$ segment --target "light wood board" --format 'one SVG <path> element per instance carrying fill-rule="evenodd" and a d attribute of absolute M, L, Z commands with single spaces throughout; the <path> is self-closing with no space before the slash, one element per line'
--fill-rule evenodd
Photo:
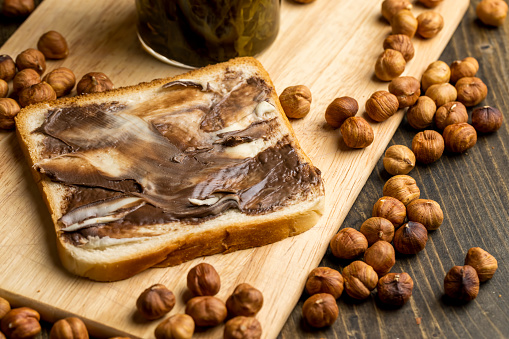
<path fill-rule="evenodd" d="M 143 322 L 135 313 L 135 300 L 142 290 L 155 283 L 164 283 L 177 295 L 177 305 L 171 313 L 183 312 L 186 297 L 185 277 L 190 267 L 204 261 L 214 265 L 222 278 L 222 288 L 218 296 L 224 301 L 238 283 L 247 282 L 261 290 L 266 301 L 257 317 L 262 324 L 265 338 L 275 338 L 301 295 L 308 272 L 318 265 L 326 250 L 330 239 L 337 231 L 376 163 L 382 154 L 403 117 L 402 111 L 384 123 L 371 123 L 375 133 L 375 142 L 364 150 L 351 150 L 345 146 L 338 131 L 326 126 L 323 116 L 326 107 L 336 97 L 347 95 L 356 98 L 360 105 L 359 115 L 364 116 L 364 104 L 374 90 L 387 89 L 387 83 L 377 81 L 373 75 L 374 63 L 382 48 L 382 41 L 390 33 L 390 27 L 380 16 L 380 0 L 319 0 L 305 6 L 283 0 L 281 30 L 275 43 L 259 59 L 269 72 L 279 94 L 287 85 L 306 84 L 313 93 L 312 111 L 306 118 L 292 123 L 301 144 L 316 166 L 322 170 L 326 188 L 326 207 L 324 215 L 315 227 L 301 235 L 264 247 L 198 259 L 172 268 L 150 269 L 127 280 L 111 283 L 98 283 L 70 275 L 62 268 L 57 255 L 53 226 L 13 133 L 0 133 L 0 248 L 0 294 L 15 304 L 31 306 L 40 311 L 45 319 L 52 321 L 73 314 L 84 319 L 92 333 L 103 335 L 121 334 L 150 339 L 158 322 Z M 161 63 L 144 52 L 137 41 L 135 29 L 136 16 L 133 0 L 91 0 L 83 1 L 45 0 L 0 50 L 0 54 L 16 55 L 26 48 L 35 47 L 39 36 L 49 30 L 57 30 L 67 38 L 71 52 L 66 60 L 48 62 L 48 70 L 63 66 L 72 69 L 78 78 L 89 71 L 100 71 L 108 74 L 117 87 L 177 74 L 185 71 Z M 445 27 L 437 37 L 431 40 L 413 39 L 417 55 L 407 66 L 405 74 L 419 77 L 427 65 L 439 57 L 468 7 L 468 0 L 444 1 L 435 9 L 445 17 Z M 198 338 L 221 338 L 222 326 L 197 333 Z M 413 10 L 416 15 L 425 9 L 416 4 Z"/>

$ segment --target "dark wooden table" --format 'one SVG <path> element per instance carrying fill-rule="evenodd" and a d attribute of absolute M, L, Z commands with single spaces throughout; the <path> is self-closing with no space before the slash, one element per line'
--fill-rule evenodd
<path fill-rule="evenodd" d="M 455 34 L 440 59 L 448 63 L 469 56 L 475 57 L 480 65 L 478 75 L 489 87 L 488 96 L 483 104 L 498 107 L 505 115 L 504 125 L 497 133 L 479 136 L 475 147 L 460 155 L 445 154 L 438 162 L 427 166 L 419 165 L 411 172 L 421 190 L 421 197 L 436 200 L 441 206 L 446 217 L 440 229 L 431 233 L 425 250 L 414 256 L 398 256 L 392 272 L 408 272 L 413 279 L 415 284 L 411 300 L 400 309 L 387 308 L 379 303 L 375 293 L 365 301 L 355 301 L 344 294 L 338 301 L 340 316 L 332 327 L 320 330 L 311 329 L 302 318 L 301 307 L 308 296 L 304 293 L 280 334 L 280 339 L 310 338 L 509 338 L 509 276 L 507 268 L 509 261 L 509 141 L 509 54 L 509 19 L 501 28 L 488 28 L 476 19 L 475 7 L 479 1 L 474 0 Z M 466 252 L 472 247 L 482 247 L 498 259 L 499 268 L 492 280 L 482 283 L 478 297 L 469 303 L 456 303 L 443 295 L 443 278 L 452 266 L 463 264 Z M 380 159 L 342 226 L 359 228 L 363 221 L 371 216 L 372 206 L 382 194 L 382 188 L 389 175 L 384 169 Z M 390 143 L 410 146 L 416 132 L 404 120 Z M 10 20 L 0 16 L 0 47 L 23 21 Z M 346 264 L 339 261 L 328 251 L 320 265 L 340 269 Z M 41 337 L 46 337 L 51 324 L 44 324 L 45 329 Z"/>

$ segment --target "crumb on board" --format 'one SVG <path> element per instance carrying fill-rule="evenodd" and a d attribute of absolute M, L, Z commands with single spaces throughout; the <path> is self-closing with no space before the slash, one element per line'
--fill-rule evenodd
<path fill-rule="evenodd" d="M 503 296 L 500 294 L 497 296 L 500 298 Z"/>
<path fill-rule="evenodd" d="M 422 318 L 421 317 L 417 317 L 416 319 L 415 317 L 416 324 L 418 325 L 422 324 L 421 323 Z"/>

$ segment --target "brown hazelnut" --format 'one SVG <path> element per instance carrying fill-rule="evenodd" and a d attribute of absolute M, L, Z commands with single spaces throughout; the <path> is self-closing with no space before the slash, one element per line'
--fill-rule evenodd
<path fill-rule="evenodd" d="M 469 249 L 466 256 L 465 261 L 465 265 L 469 265 L 473 267 L 476 271 L 480 282 L 486 281 L 492 278 L 498 268 L 498 264 L 496 259 L 490 254 L 486 251 L 479 247 L 474 247 Z"/>
<path fill-rule="evenodd" d="M 379 277 L 381 277 L 388 273 L 394 265 L 396 261 L 395 258 L 395 252 L 393 246 L 389 242 L 383 241 L 377 241 L 371 246 L 367 249 L 365 253 L 364 258 L 365 263 L 371 266 L 375 271 Z"/>
<path fill-rule="evenodd" d="M 18 114 L 20 110 L 20 106 L 14 99 L 8 98 L 0 98 L 0 129 L 12 129 L 15 127 L 15 123 L 14 118 Z"/>
<path fill-rule="evenodd" d="M 488 133 L 497 131 L 502 125 L 503 121 L 503 117 L 501 112 L 497 108 L 489 106 L 485 106 L 483 107 L 479 107 L 474 109 L 472 113 L 472 124 L 476 131 L 483 133 Z"/>
<path fill-rule="evenodd" d="M 60 67 L 50 72 L 44 76 L 43 80 L 52 86 L 58 98 L 59 97 L 69 94 L 75 86 L 76 80 L 74 73 L 69 69 L 64 67 Z"/>
<path fill-rule="evenodd" d="M 344 280 L 341 274 L 336 270 L 332 269 L 328 267 L 319 267 L 312 270 L 308 276 L 305 287 L 308 294 L 312 295 L 320 293 L 327 293 L 332 295 L 336 300 L 340 297 L 343 291 L 344 287 Z"/>
<path fill-rule="evenodd" d="M 375 74 L 377 78 L 383 81 L 390 81 L 395 78 L 401 75 L 404 71 L 406 66 L 406 62 L 404 57 L 402 53 L 396 50 L 390 49 L 385 49 L 379 56 L 375 64 Z"/>
<path fill-rule="evenodd" d="M 391 242 L 394 236 L 395 227 L 390 220 L 380 217 L 371 217 L 364 222 L 360 228 L 360 232 L 366 237 L 369 246 L 373 245 L 376 241 L 384 241 Z M 398 200 L 397 202 L 401 204 Z"/>
<path fill-rule="evenodd" d="M 353 298 L 358 299 L 364 299 L 370 296 L 372 290 L 376 287 L 378 280 L 378 275 L 371 266 L 362 261 L 354 261 L 349 265 L 344 268 L 342 273 L 345 281 L 345 290 L 348 295 Z"/>
<path fill-rule="evenodd" d="M 406 115 L 407 121 L 413 128 L 418 129 L 424 129 L 432 125 L 433 119 L 435 115 L 436 109 L 436 105 L 434 100 L 426 96 L 421 96 L 413 106 L 408 109 Z"/>
<path fill-rule="evenodd" d="M 28 307 L 21 307 L 10 310 L 1 320 L 1 331 L 8 337 L 14 339 L 19 339 L 32 338 L 41 332 L 41 327 L 39 322 L 40 316 L 38 312 Z"/>
<path fill-rule="evenodd" d="M 88 339 L 89 337 L 88 331 L 85 325 L 81 319 L 74 317 L 67 318 L 56 321 L 51 329 L 49 339 Z"/>
<path fill-rule="evenodd" d="M 187 302 L 186 306 L 185 313 L 191 316 L 195 322 L 196 326 L 207 327 L 212 326 L 216 326 L 223 322 L 227 315 L 227 309 L 224 302 L 217 298 L 212 296 L 199 296 L 191 299 Z"/>
<path fill-rule="evenodd" d="M 339 309 L 337 305 L 336 301 L 332 295 L 325 293 L 321 293 L 310 296 L 304 303 L 302 309 L 303 315 L 309 325 L 316 328 L 319 328 L 332 325 L 337 318 L 339 314 Z"/>
<path fill-rule="evenodd" d="M 33 48 L 29 48 L 19 54 L 16 58 L 16 65 L 19 71 L 23 70 L 28 68 L 33 69 L 40 75 L 45 71 L 46 67 L 46 63 L 44 55 L 39 51 Z"/>
<path fill-rule="evenodd" d="M 41 81 L 40 75 L 34 70 L 32 69 L 26 69 L 17 73 L 13 80 L 13 92 L 16 93 L 20 93 L 23 89 L 28 88 L 33 85 L 40 83 Z"/>
<path fill-rule="evenodd" d="M 360 117 L 351 117 L 346 119 L 340 128 L 341 133 L 344 141 L 347 146 L 351 148 L 364 148 L 368 146 L 373 142 L 374 138 L 374 134 L 373 130 L 369 124 L 366 120 Z"/>
<path fill-rule="evenodd" d="M 308 87 L 302 85 L 298 85 L 285 88 L 281 94 L 279 98 L 282 107 L 287 117 L 297 119 L 305 117 L 309 113 L 312 100 L 311 92 Z"/>
<path fill-rule="evenodd" d="M 438 6 L 443 0 L 419 0 L 419 2 L 423 4 L 425 6 L 429 8 L 433 8 Z"/>
<path fill-rule="evenodd" d="M 443 137 L 438 132 L 431 130 L 426 130 L 416 134 L 412 141 L 412 149 L 415 155 L 418 162 L 425 164 L 429 164 L 438 160 L 442 156 L 445 146 Z"/>
<path fill-rule="evenodd" d="M 327 108 L 325 114 L 325 119 L 329 125 L 335 128 L 339 128 L 346 119 L 353 116 L 357 113 L 358 109 L 358 105 L 357 101 L 353 98 L 346 96 L 337 98 L 332 101 Z"/>
<path fill-rule="evenodd" d="M 391 92 L 381 90 L 373 93 L 366 103 L 365 106 L 366 111 L 370 118 L 378 122 L 381 122 L 386 120 L 392 116 L 397 112 L 399 105 L 398 99 L 396 95 L 389 93 Z"/>
<path fill-rule="evenodd" d="M 472 126 L 467 123 L 459 123 L 447 126 L 444 130 L 443 135 L 445 146 L 445 148 L 451 152 L 457 153 L 461 153 L 471 148 L 476 144 L 477 140 L 477 135 L 476 131 Z"/>
<path fill-rule="evenodd" d="M 187 286 L 190 291 L 196 296 L 211 296 L 216 295 L 219 291 L 221 286 L 220 277 L 216 270 L 212 265 L 205 263 L 200 263 L 192 268 L 188 273 L 187 278 Z"/>
<path fill-rule="evenodd" d="M 343 259 L 353 259 L 363 254 L 368 247 L 368 243 L 366 238 L 363 234 L 356 230 L 352 228 L 347 227 L 342 229 L 331 239 L 330 243 L 331 251 L 334 256 Z"/>
<path fill-rule="evenodd" d="M 465 301 L 469 301 L 474 299 L 477 297 L 479 290 L 479 279 L 476 270 L 471 266 L 466 265 L 462 266 L 454 266 L 447 274 L 444 279 L 444 291 L 449 297 Z"/>
<path fill-rule="evenodd" d="M 506 18 L 508 10 L 508 6 L 506 2 L 502 0 L 484 0 L 479 2 L 476 8 L 476 13 L 478 17 L 484 24 L 492 26 L 501 26 L 504 22 Z"/>
<path fill-rule="evenodd" d="M 417 20 L 410 10 L 403 9 L 396 13 L 392 18 L 391 22 L 392 34 L 404 34 L 410 37 L 410 38 L 414 37 L 418 27 L 418 22 Z"/>
<path fill-rule="evenodd" d="M 156 339 L 191 339 L 194 333 L 195 328 L 195 324 L 193 318 L 186 314 L 176 314 L 161 322 L 156 328 L 154 333 Z"/>
<path fill-rule="evenodd" d="M 0 98 L 2 98 L 7 97 L 7 96 L 9 89 L 8 83 L 4 80 L 0 79 Z"/>
<path fill-rule="evenodd" d="M 77 85 L 77 91 L 78 95 L 102 92 L 109 90 L 114 88 L 113 84 L 109 78 L 103 73 L 99 72 L 91 72 L 84 75 Z"/>
<path fill-rule="evenodd" d="M 394 237 L 393 243 L 396 250 L 401 253 L 406 254 L 415 254 L 421 251 L 425 248 L 426 243 L 428 239 L 428 233 L 425 227 L 421 224 L 417 222 L 410 221 L 404 225 L 397 230 Z"/>
<path fill-rule="evenodd" d="M 468 57 L 462 60 L 458 60 L 453 62 L 450 67 L 451 71 L 451 77 L 450 82 L 455 83 L 460 79 L 464 77 L 474 77 L 478 71 L 479 67 L 478 63 L 476 59 L 472 57 Z"/>
<path fill-rule="evenodd" d="M 304 4 L 310 3 L 316 1 L 314 0 L 292 0 L 297 3 Z"/>
<path fill-rule="evenodd" d="M 10 303 L 5 299 L 1 297 L 0 298 L 0 320 L 11 310 Z"/>
<path fill-rule="evenodd" d="M 476 77 L 465 77 L 458 80 L 456 84 L 457 93 L 457 97 L 458 101 L 462 102 L 465 106 L 469 107 L 477 105 L 486 98 L 488 90 L 486 85 L 484 84 L 482 80 Z"/>
<path fill-rule="evenodd" d="M 176 301 L 174 294 L 163 285 L 161 284 L 155 284 L 143 291 L 138 298 L 136 302 L 136 306 L 138 311 L 145 319 L 152 320 L 160 318 L 172 310 L 175 305 Z"/>
<path fill-rule="evenodd" d="M 406 206 L 412 201 L 419 198 L 420 192 L 415 180 L 411 177 L 407 175 L 396 175 L 389 179 L 385 184 L 383 188 L 383 195 L 393 197 L 399 200 Z"/>
<path fill-rule="evenodd" d="M 32 13 L 35 8 L 34 0 L 3 0 L 3 6 L 2 13 L 7 17 L 25 17 Z"/>
<path fill-rule="evenodd" d="M 262 328 L 260 322 L 256 318 L 250 317 L 238 316 L 227 321 L 225 325 L 224 334 L 223 339 L 257 339 L 261 338 L 262 332 Z"/>
<path fill-rule="evenodd" d="M 7 81 L 7 82 L 13 79 L 16 73 L 16 66 L 14 62 L 10 56 L 5 54 L 1 55 L 0 56 L 0 79 Z"/>
<path fill-rule="evenodd" d="M 19 103 L 21 107 L 25 107 L 29 105 L 43 102 L 56 99 L 56 93 L 50 85 L 45 82 L 40 83 L 36 84 L 22 90 L 19 94 Z"/>
<path fill-rule="evenodd" d="M 383 160 L 384 167 L 388 173 L 394 175 L 403 174 L 407 174 L 414 168 L 415 164 L 415 157 L 412 151 L 408 147 L 401 145 L 393 145 L 386 150 Z"/>
<path fill-rule="evenodd" d="M 404 76 L 395 78 L 391 81 L 388 88 L 390 93 L 394 94 L 397 98 L 399 103 L 399 108 L 409 107 L 415 104 L 419 97 L 421 93 L 420 88 L 420 82 L 415 78 L 411 76 Z"/>
<path fill-rule="evenodd" d="M 453 101 L 443 105 L 438 108 L 435 114 L 434 118 L 436 127 L 442 130 L 449 125 L 457 123 L 468 122 L 468 115 L 466 107 L 462 103 L 458 101 Z"/>
<path fill-rule="evenodd" d="M 396 228 L 403 224 L 405 220 L 406 216 L 406 207 L 402 202 L 395 198 L 387 196 L 383 196 L 375 203 L 373 209 L 372 213 L 372 217 L 379 217 L 384 218 L 390 221 L 394 226 Z"/>
<path fill-rule="evenodd" d="M 228 298 L 226 302 L 226 306 L 230 314 L 234 316 L 244 316 L 248 317 L 255 316 L 263 306 L 263 296 L 261 292 L 257 289 L 250 285 L 246 283 L 241 283 L 235 288 L 233 292 Z"/>
<path fill-rule="evenodd" d="M 405 9 L 410 10 L 412 9 L 412 4 L 407 0 L 386 0 L 382 2 L 381 9 L 382 16 L 389 22 L 391 22 L 392 18 L 395 14 L 401 10 Z"/>
<path fill-rule="evenodd" d="M 449 83 L 443 83 L 441 84 L 435 84 L 430 86 L 426 91 L 425 95 L 431 98 L 435 103 L 437 107 L 444 105 L 449 102 L 455 101 L 458 97 L 458 93 L 455 87 Z"/>
<path fill-rule="evenodd" d="M 442 223 L 444 218 L 443 212 L 439 204 L 435 201 L 428 199 L 417 199 L 409 203 L 407 207 L 407 212 L 408 220 L 420 223 L 425 226 L 428 231 L 438 229 Z"/>
<path fill-rule="evenodd" d="M 406 273 L 389 273 L 381 278 L 378 282 L 377 287 L 378 296 L 381 302 L 387 304 L 397 306 L 401 306 L 405 304 L 411 297 L 414 284 L 412 278 Z"/>
<path fill-rule="evenodd" d="M 39 39 L 37 44 L 37 48 L 42 52 L 47 59 L 63 59 L 67 57 L 69 53 L 68 45 L 64 37 L 59 33 L 55 31 L 50 31 L 43 34 Z"/>
<path fill-rule="evenodd" d="M 426 11 L 417 16 L 418 25 L 417 32 L 422 38 L 428 39 L 437 36 L 439 32 L 443 29 L 444 25 L 444 21 L 442 16 L 440 13 L 433 11 Z"/>
<path fill-rule="evenodd" d="M 395 35 L 390 35 L 384 40 L 383 45 L 383 49 L 392 49 L 400 52 L 403 56 L 406 62 L 410 61 L 414 56 L 415 50 L 410 38 L 406 35 L 402 34 L 393 34 Z"/>
<path fill-rule="evenodd" d="M 451 71 L 449 67 L 445 62 L 441 61 L 435 61 L 430 64 L 424 72 L 421 80 L 422 88 L 425 93 L 431 85 L 445 83 L 449 82 L 451 74 Z"/>

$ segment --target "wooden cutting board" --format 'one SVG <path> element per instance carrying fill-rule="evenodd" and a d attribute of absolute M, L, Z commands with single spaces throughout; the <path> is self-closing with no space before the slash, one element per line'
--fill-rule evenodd
<path fill-rule="evenodd" d="M 351 150 L 345 146 L 338 131 L 327 126 L 323 117 L 326 106 L 336 97 L 347 95 L 356 98 L 360 105 L 359 115 L 365 116 L 364 104 L 374 90 L 387 89 L 387 83 L 377 81 L 373 74 L 375 59 L 382 51 L 382 42 L 391 30 L 380 14 L 381 0 L 319 0 L 305 6 L 284 0 L 282 6 L 281 30 L 274 45 L 259 58 L 269 72 L 279 94 L 287 85 L 306 84 L 313 93 L 312 111 L 306 118 L 292 123 L 301 144 L 316 166 L 322 170 L 326 188 L 326 207 L 324 215 L 315 227 L 301 235 L 264 247 L 198 259 L 172 268 L 150 269 L 128 280 L 111 283 L 98 283 L 70 275 L 62 268 L 57 254 L 53 226 L 13 132 L 0 133 L 0 232 L 0 295 L 16 305 L 30 306 L 38 310 L 50 321 L 72 315 L 82 317 L 93 334 L 105 336 L 119 334 L 150 339 L 158 322 L 143 322 L 135 313 L 135 301 L 142 290 L 155 283 L 164 283 L 176 294 L 178 302 L 171 314 L 183 312 L 186 294 L 185 277 L 190 267 L 204 261 L 214 265 L 221 276 L 222 288 L 218 296 L 224 301 L 238 283 L 248 282 L 263 292 L 265 303 L 257 317 L 262 324 L 265 338 L 275 338 L 301 295 L 308 272 L 318 265 L 326 250 L 330 239 L 337 231 L 376 163 L 384 151 L 403 117 L 402 111 L 384 123 L 371 123 L 375 133 L 375 142 L 364 150 Z M 24 49 L 35 46 L 40 35 L 49 30 L 57 30 L 67 38 L 71 52 L 66 60 L 48 62 L 48 71 L 60 66 L 71 68 L 78 78 L 90 71 L 100 71 L 108 74 L 117 87 L 174 75 L 185 71 L 159 62 L 143 51 L 137 40 L 135 28 L 136 16 L 133 0 L 89 0 L 85 1 L 45 0 L 1 49 L 0 53 L 15 56 Z M 444 1 L 435 9 L 445 17 L 445 27 L 437 37 L 431 40 L 413 39 L 417 55 L 407 66 L 405 74 L 419 77 L 428 64 L 439 57 L 467 9 L 469 0 Z M 217 338 L 222 336 L 222 326 L 196 334 L 200 338 Z M 425 9 L 415 3 L 413 11 L 417 15 Z"/>

